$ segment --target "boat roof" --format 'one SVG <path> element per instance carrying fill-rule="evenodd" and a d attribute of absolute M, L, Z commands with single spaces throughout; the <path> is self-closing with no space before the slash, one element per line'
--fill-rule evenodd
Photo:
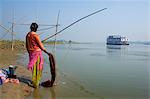
<path fill-rule="evenodd" d="M 126 38 L 119 35 L 111 35 L 107 37 L 110 38 Z"/>

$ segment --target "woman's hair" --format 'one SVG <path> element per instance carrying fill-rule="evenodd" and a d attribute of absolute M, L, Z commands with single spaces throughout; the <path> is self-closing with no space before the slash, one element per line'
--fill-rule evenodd
<path fill-rule="evenodd" d="M 38 27 L 38 24 L 36 23 L 32 23 L 30 27 L 31 31 L 32 31 L 36 32 Z"/>

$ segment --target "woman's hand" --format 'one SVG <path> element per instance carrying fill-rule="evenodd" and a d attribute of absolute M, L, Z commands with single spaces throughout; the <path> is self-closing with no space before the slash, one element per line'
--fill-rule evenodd
<path fill-rule="evenodd" d="M 49 56 L 51 53 L 50 54 L 47 50 L 46 52 L 46 49 L 42 50 Z"/>

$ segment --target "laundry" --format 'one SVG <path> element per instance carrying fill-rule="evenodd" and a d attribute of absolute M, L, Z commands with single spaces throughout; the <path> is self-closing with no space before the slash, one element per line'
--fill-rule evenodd
<path fill-rule="evenodd" d="M 48 80 L 41 83 L 42 86 L 45 87 L 52 87 L 54 84 L 56 76 L 56 62 L 54 57 L 53 54 L 50 54 L 49 58 L 50 68 L 51 76 L 51 80 Z"/>
<path fill-rule="evenodd" d="M 0 69 L 0 84 L 1 86 L 4 82 L 5 84 L 5 82 L 7 78 L 8 77 L 7 72 L 2 69 Z"/>
<path fill-rule="evenodd" d="M 9 68 L 4 68 L 6 69 L 2 68 L 0 70 L 0 85 L 3 85 L 1 84 L 9 82 L 13 83 L 17 83 L 18 85 L 19 81 L 20 80 L 16 79 L 15 71 L 17 67 L 18 66 L 14 66 L 10 65 Z"/>

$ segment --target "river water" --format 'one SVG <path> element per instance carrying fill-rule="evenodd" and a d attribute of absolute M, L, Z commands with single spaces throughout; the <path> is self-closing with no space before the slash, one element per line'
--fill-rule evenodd
<path fill-rule="evenodd" d="M 149 74 L 150 70 L 149 65 L 150 67 L 150 45 L 135 44 L 131 44 L 126 46 L 120 46 L 116 45 L 112 46 L 109 45 L 109 46 L 103 43 L 95 43 L 93 44 L 68 44 L 56 45 L 55 54 L 55 56 L 57 64 L 57 70 L 61 76 L 60 77 L 61 81 L 58 80 L 58 83 L 60 83 L 60 86 L 66 86 L 68 82 L 66 80 L 62 80 L 64 75 L 70 79 L 74 84 L 68 86 L 72 88 L 72 89 L 78 87 L 82 90 L 87 93 L 87 96 L 99 97 L 95 99 L 149 99 L 149 84 L 150 76 Z M 44 68 L 43 78 L 44 80 L 47 76 L 46 72 L 49 72 L 49 66 L 45 67 Z M 57 91 L 58 93 L 58 98 L 56 94 L 54 98 L 55 99 L 62 99 L 62 97 L 64 96 L 60 93 L 64 91 Z M 46 48 L 50 51 L 54 50 L 54 47 L 51 45 L 45 45 Z M 45 61 L 45 65 L 49 64 L 47 56 L 44 53 Z M 66 94 L 65 97 L 74 97 L 76 96 L 70 94 Z M 83 95 L 79 93 L 78 92 L 78 97 L 77 97 L 73 99 L 77 99 Z M 44 93 L 41 93 L 45 95 L 46 95 L 46 91 L 50 89 L 44 89 Z M 77 93 L 75 90 L 71 93 Z M 84 98 L 86 95 L 85 93 L 83 96 Z M 62 88 L 61 88 L 61 90 L 66 90 Z M 93 98 L 88 98 L 91 99 Z"/>

